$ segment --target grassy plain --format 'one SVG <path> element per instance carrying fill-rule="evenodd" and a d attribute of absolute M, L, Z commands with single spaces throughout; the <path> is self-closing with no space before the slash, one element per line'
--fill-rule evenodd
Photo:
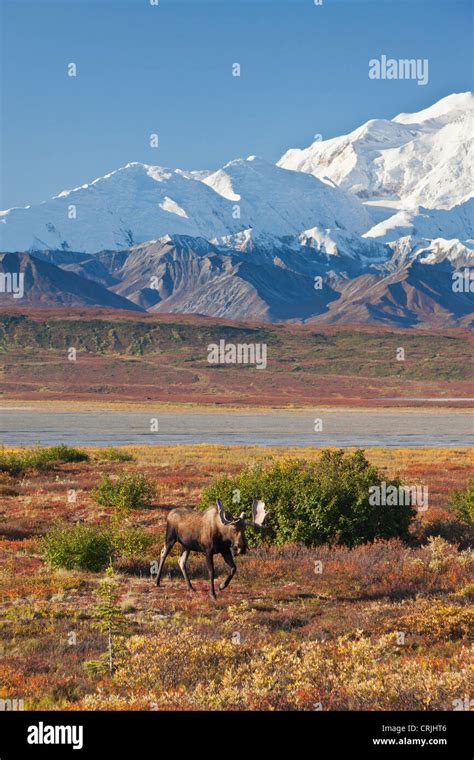
<path fill-rule="evenodd" d="M 0 311 L 0 399 L 94 401 L 121 403 L 161 402 L 213 406 L 287 406 L 330 405 L 355 407 L 406 404 L 402 399 L 434 397 L 449 406 L 449 398 L 472 398 L 472 372 L 473 334 L 469 329 L 398 329 L 381 326 L 329 326 L 250 324 L 194 316 L 146 315 L 88 310 L 72 310 L 66 317 L 62 311 L 32 309 L 25 313 Z M 237 344 L 267 344 L 268 364 L 264 371 L 245 365 L 210 365 L 207 360 L 209 345 L 221 341 Z M 76 348 L 76 361 L 68 360 L 69 348 Z M 404 360 L 396 359 L 400 348 L 404 350 Z"/>
<path fill-rule="evenodd" d="M 202 488 L 223 473 L 235 473 L 244 465 L 282 456 L 281 449 L 199 445 L 129 447 L 133 462 L 98 461 L 98 450 L 88 450 L 90 461 L 61 464 L 47 471 L 30 471 L 20 478 L 0 477 L 0 699 L 23 699 L 27 709 L 302 709 L 307 710 L 456 709 L 472 690 L 473 581 L 470 554 L 439 538 L 427 543 L 430 525 L 450 522 L 449 492 L 466 484 L 473 467 L 469 449 L 369 449 L 368 459 L 389 476 L 400 475 L 405 482 L 429 484 L 430 507 L 416 522 L 412 546 L 394 540 L 352 549 L 287 545 L 282 547 L 260 546 L 238 560 L 238 574 L 214 604 L 207 596 L 207 579 L 202 556 L 194 555 L 188 564 L 198 592 L 190 596 L 178 569 L 176 552 L 170 559 L 161 589 L 157 589 L 150 577 L 150 562 L 158 557 L 167 511 L 178 505 L 197 505 Z M 123 649 L 113 676 L 93 666 L 106 651 L 107 636 L 97 628 L 96 596 L 104 573 L 51 570 L 40 556 L 40 537 L 54 525 L 107 524 L 111 511 L 94 503 L 91 491 L 104 474 L 143 473 L 155 481 L 159 490 L 151 508 L 133 511 L 131 521 L 152 536 L 150 548 L 136 556 L 121 557 L 115 564 L 116 593 L 124 627 Z M 284 456 L 319 457 L 319 449 L 291 449 Z M 76 492 L 76 502 L 67 501 L 70 491 Z"/>

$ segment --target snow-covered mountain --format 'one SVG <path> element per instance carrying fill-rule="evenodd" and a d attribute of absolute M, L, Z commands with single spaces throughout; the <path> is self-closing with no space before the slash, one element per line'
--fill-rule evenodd
<path fill-rule="evenodd" d="M 426 109 L 417 113 L 398 115 L 391 120 L 372 119 L 349 134 L 327 140 L 320 140 L 303 149 L 290 149 L 278 160 L 278 165 L 287 169 L 309 173 L 320 178 L 329 178 L 339 187 L 349 191 L 366 201 L 388 201 L 396 209 L 417 207 L 448 209 L 469 199 L 473 192 L 474 95 L 468 92 L 448 96 Z"/>
<path fill-rule="evenodd" d="M 2 250 L 37 250 L 50 248 L 89 252 L 105 249 L 119 249 L 169 234 L 178 234 L 219 239 L 251 228 L 254 236 L 296 234 L 302 230 L 316 225 L 325 228 L 346 229 L 360 234 L 370 226 L 369 214 L 358 199 L 342 190 L 328 186 L 316 178 L 299 172 L 290 172 L 255 157 L 230 162 L 224 168 L 202 180 L 196 174 L 137 163 L 133 163 L 81 187 L 65 192 L 42 204 L 0 212 L 0 243 Z"/>
<path fill-rule="evenodd" d="M 460 240 L 469 240 L 474 239 L 474 197 L 449 209 L 430 209 L 418 207 L 412 210 L 406 209 L 401 210 L 374 226 L 363 235 L 367 238 L 373 238 L 383 242 L 392 242 L 406 235 L 413 235 L 427 239 L 442 238 L 449 239 L 456 238 Z"/>
<path fill-rule="evenodd" d="M 375 237 L 387 242 L 408 234 L 464 240 L 472 237 L 472 204 L 466 205 L 473 193 L 474 96 L 470 93 L 451 95 L 419 113 L 400 114 L 391 120 L 374 119 L 367 122 L 350 134 L 324 141 L 317 141 L 307 148 L 288 150 L 276 166 L 254 156 L 231 161 L 216 172 L 174 170 L 134 162 L 80 187 L 66 191 L 41 204 L 0 212 L 0 244 L 2 250 L 37 250 L 50 248 L 89 252 L 105 249 L 118 249 L 168 234 L 179 234 L 218 240 L 251 234 L 253 240 L 299 234 L 307 229 L 338 230 Z"/>
<path fill-rule="evenodd" d="M 347 135 L 286 152 L 276 166 L 254 156 L 231 161 L 217 171 L 184 171 L 134 162 L 73 190 L 64 191 L 45 203 L 0 212 L 0 251 L 22 254 L 3 260 L 28 272 L 25 304 L 51 306 L 78 303 L 163 312 L 194 313 L 251 320 L 380 321 L 389 324 L 470 324 L 474 310 L 474 293 L 452 291 L 453 272 L 474 265 L 474 206 L 472 175 L 474 97 L 469 93 L 451 95 L 419 113 L 398 115 L 392 120 L 373 119 Z"/>

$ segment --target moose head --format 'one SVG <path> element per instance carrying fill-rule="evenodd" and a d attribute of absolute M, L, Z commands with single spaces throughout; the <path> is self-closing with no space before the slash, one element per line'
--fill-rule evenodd
<path fill-rule="evenodd" d="M 247 544 L 245 534 L 245 529 L 249 526 L 261 529 L 263 525 L 267 512 L 263 501 L 254 498 L 252 502 L 252 521 L 250 524 L 245 518 L 245 511 L 236 517 L 226 512 L 220 499 L 216 501 L 219 517 L 223 527 L 223 533 L 226 539 L 232 541 L 232 548 L 235 554 L 245 554 L 247 550 Z"/>

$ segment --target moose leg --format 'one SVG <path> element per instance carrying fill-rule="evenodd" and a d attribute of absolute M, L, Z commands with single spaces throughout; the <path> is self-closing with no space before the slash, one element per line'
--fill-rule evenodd
<path fill-rule="evenodd" d="M 160 561 L 158 569 L 156 581 L 156 585 L 159 586 L 160 584 L 161 577 L 164 564 L 167 557 L 177 540 L 173 539 L 174 540 L 167 540 L 160 554 Z"/>
<path fill-rule="evenodd" d="M 206 560 L 210 578 L 210 594 L 213 599 L 216 599 L 216 595 L 214 585 L 215 573 L 213 559 L 213 554 L 206 554 Z"/>
<path fill-rule="evenodd" d="M 184 549 L 182 553 L 178 562 L 182 572 L 184 578 L 187 585 L 188 590 L 195 591 L 192 585 L 187 572 L 186 565 L 190 552 L 188 549 Z"/>
<path fill-rule="evenodd" d="M 225 589 L 229 584 L 236 572 L 236 566 L 231 552 L 223 552 L 222 555 L 224 561 L 229 568 L 229 572 L 227 576 L 223 582 L 219 586 L 219 590 Z"/>

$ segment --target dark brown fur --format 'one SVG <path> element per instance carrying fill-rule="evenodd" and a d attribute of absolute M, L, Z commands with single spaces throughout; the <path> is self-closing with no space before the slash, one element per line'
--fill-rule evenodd
<path fill-rule="evenodd" d="M 186 507 L 176 508 L 170 512 L 167 519 L 165 544 L 161 552 L 156 582 L 159 587 L 165 559 L 177 541 L 183 549 L 179 562 L 180 567 L 189 590 L 194 591 L 186 569 L 186 563 L 191 551 L 205 553 L 210 579 L 210 591 L 212 598 L 216 597 L 214 585 L 215 572 L 213 559 L 215 554 L 220 554 L 230 571 L 218 589 L 223 590 L 230 582 L 236 571 L 233 554 L 245 554 L 247 550 L 247 545 L 245 537 L 245 522 L 243 518 L 239 518 L 232 524 L 224 524 L 220 518 L 218 508 L 213 506 L 202 512 Z"/>

